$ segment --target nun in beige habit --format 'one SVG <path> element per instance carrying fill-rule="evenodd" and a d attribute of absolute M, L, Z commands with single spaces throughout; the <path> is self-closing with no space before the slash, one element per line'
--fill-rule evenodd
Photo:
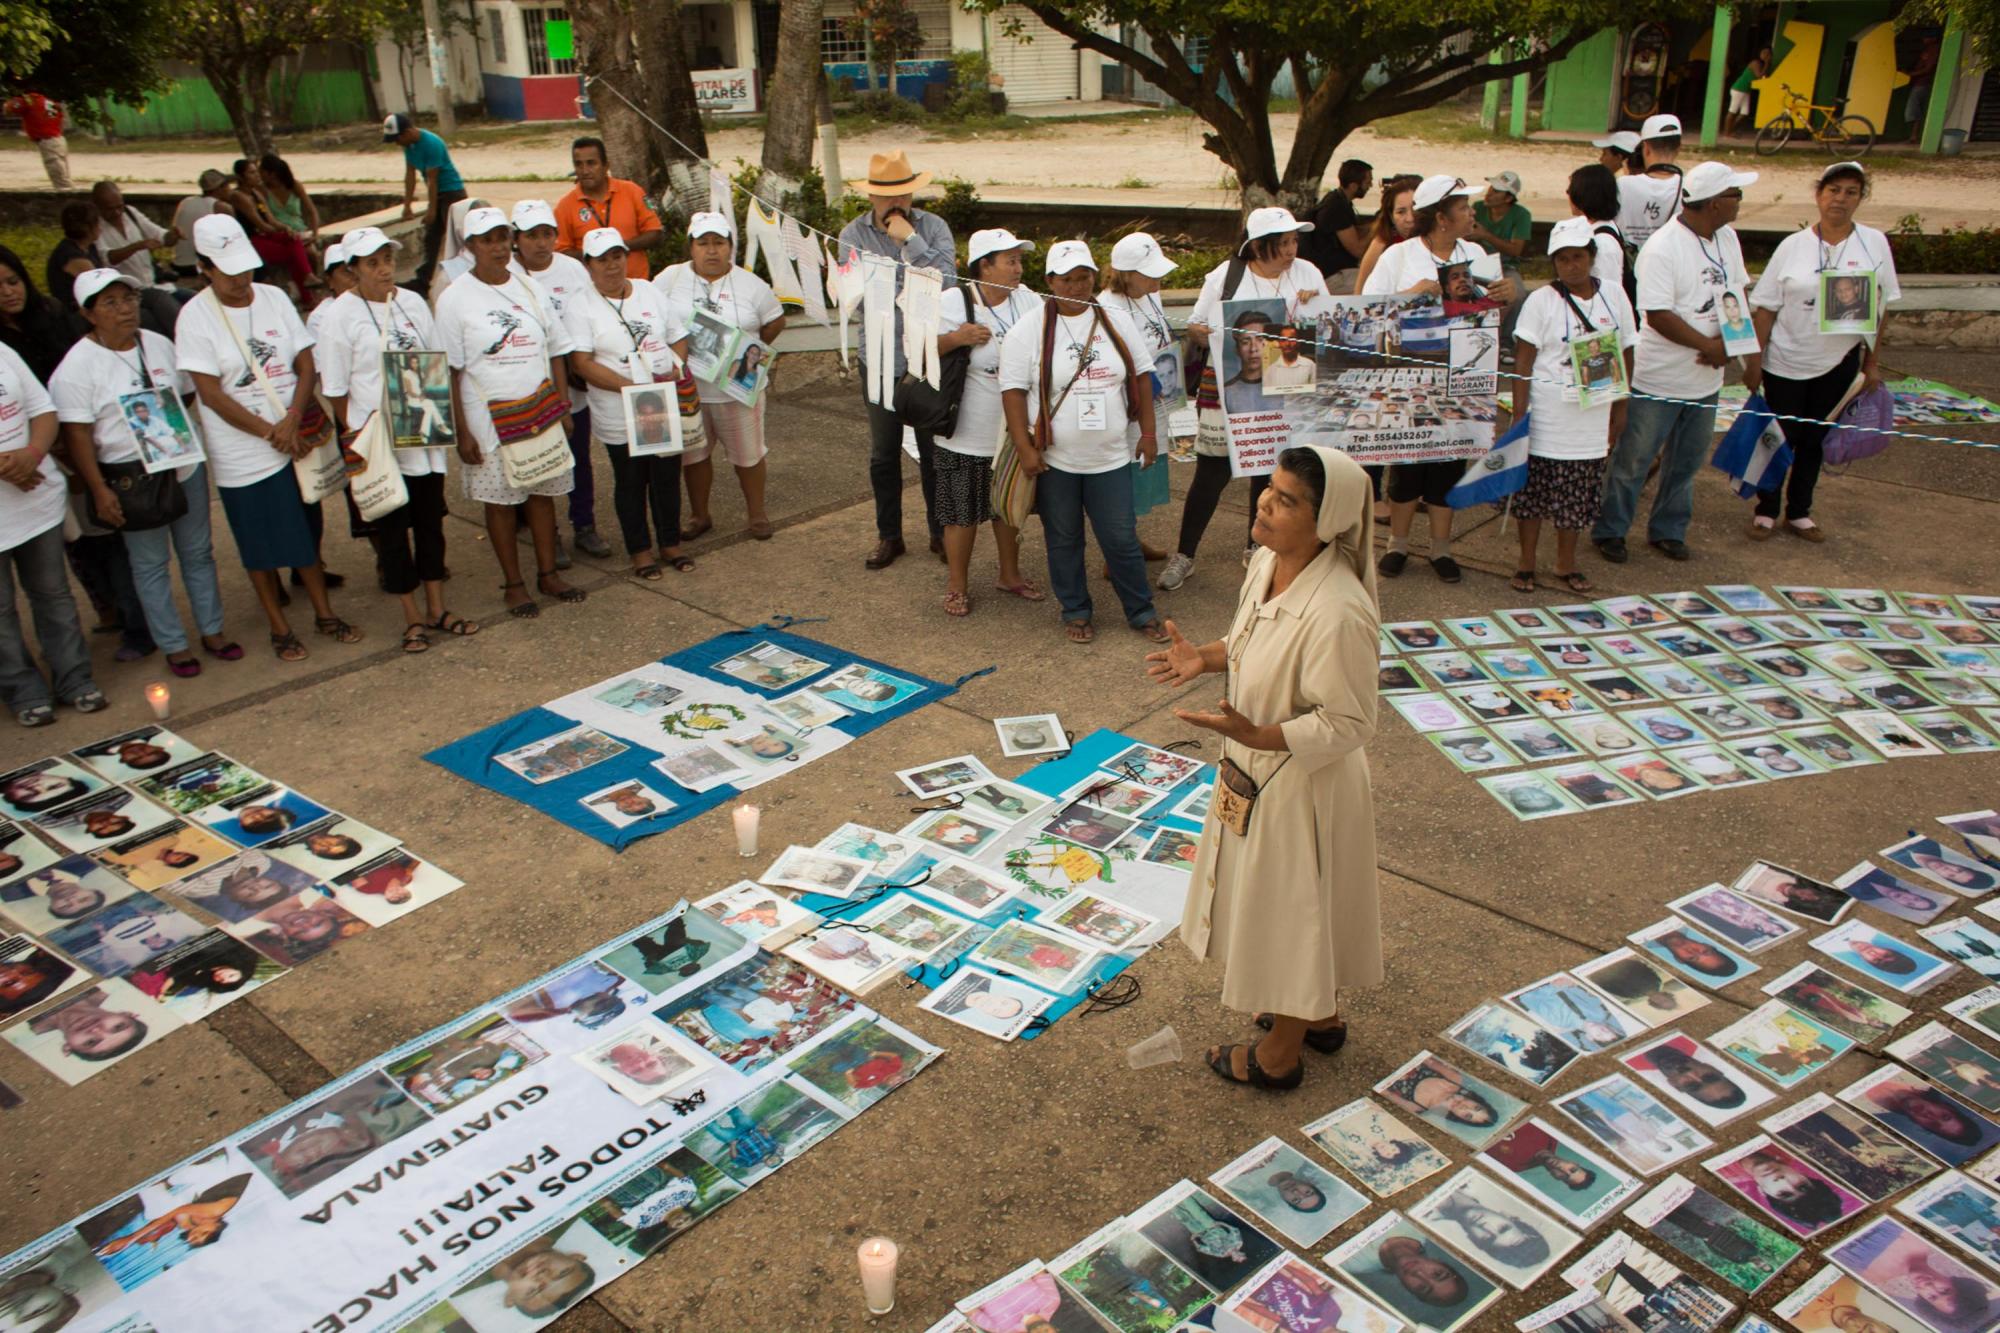
<path fill-rule="evenodd" d="M 1303 1077 L 1302 1046 L 1330 1055 L 1345 1041 L 1338 990 L 1377 984 L 1382 976 L 1372 797 L 1364 748 L 1375 732 L 1379 617 L 1371 552 L 1372 490 L 1365 472 L 1343 452 L 1317 447 L 1285 449 L 1257 508 L 1252 534 L 1261 548 L 1251 561 L 1227 637 L 1197 647 L 1169 621 L 1170 646 L 1147 657 L 1151 677 L 1176 686 L 1210 673 L 1226 673 L 1225 692 L 1213 711 L 1176 710 L 1176 717 L 1223 737 L 1223 770 L 1206 820 L 1183 917 L 1182 939 L 1197 956 L 1222 961 L 1224 1005 L 1253 1013 L 1266 1034 L 1254 1044 L 1211 1047 L 1208 1062 L 1221 1077 L 1279 1091 L 1298 1087 Z M 1233 764 L 1256 790 L 1245 821 L 1224 792 Z"/>

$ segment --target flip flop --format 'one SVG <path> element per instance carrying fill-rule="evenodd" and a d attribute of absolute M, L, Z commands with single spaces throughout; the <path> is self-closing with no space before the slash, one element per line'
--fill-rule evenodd
<path fill-rule="evenodd" d="M 1094 641 L 1095 633 L 1093 625 L 1088 620 L 1079 622 L 1064 622 L 1064 631 L 1069 643 L 1081 645 Z"/>
<path fill-rule="evenodd" d="M 995 590 L 1010 594 L 1031 602 L 1041 602 L 1046 600 L 1046 593 L 1040 586 L 1024 578 L 1021 583 L 1014 585 L 995 583 Z"/>
<path fill-rule="evenodd" d="M 1535 581 L 1535 571 L 1531 569 L 1515 571 L 1510 582 L 1511 589 L 1520 592 L 1532 592 L 1538 590 Z"/>

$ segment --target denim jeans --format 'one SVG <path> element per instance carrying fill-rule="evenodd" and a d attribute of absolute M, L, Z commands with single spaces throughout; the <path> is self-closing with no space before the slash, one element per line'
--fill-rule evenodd
<path fill-rule="evenodd" d="M 1037 478 L 1038 511 L 1042 520 L 1051 581 L 1065 622 L 1091 620 L 1093 609 L 1086 566 L 1084 523 L 1086 514 L 1108 566 L 1128 624 L 1138 628 L 1159 618 L 1150 596 L 1143 553 L 1137 535 L 1131 472 L 1121 467 L 1105 472 L 1078 475 L 1051 468 Z"/>
<path fill-rule="evenodd" d="M 0 553 L 0 699 L 13 711 L 69 700 L 95 688 L 88 650 L 71 590 L 66 565 L 61 524 Z M 33 613 L 35 634 L 53 680 L 53 689 L 28 653 L 14 586 L 17 577 Z"/>
<path fill-rule="evenodd" d="M 1626 427 L 1609 455 L 1599 516 L 1591 532 L 1592 541 L 1623 540 L 1631 526 L 1654 458 L 1661 457 L 1659 481 L 1648 524 L 1648 541 L 1684 541 L 1692 515 L 1694 479 L 1711 450 L 1717 395 L 1712 394 L 1692 405 L 1635 396 L 1629 400 Z"/>
<path fill-rule="evenodd" d="M 223 605 L 212 548 L 210 495 L 206 465 L 201 466 L 182 484 L 188 500 L 188 512 L 169 526 L 122 534 L 145 621 L 155 643 L 167 653 L 185 652 L 190 644 L 174 602 L 169 556 L 179 558 L 182 580 L 200 635 L 219 635 L 223 628 Z"/>

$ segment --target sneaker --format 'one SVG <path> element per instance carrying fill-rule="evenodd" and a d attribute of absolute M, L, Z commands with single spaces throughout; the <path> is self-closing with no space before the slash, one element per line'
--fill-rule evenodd
<path fill-rule="evenodd" d="M 68 702 L 80 713 L 92 713 L 109 708 L 109 703 L 105 695 L 99 690 L 93 687 L 77 695 Z"/>
<path fill-rule="evenodd" d="M 594 558 L 608 558 L 612 553 L 612 548 L 592 525 L 575 529 L 573 536 L 573 544 L 576 549 Z"/>
<path fill-rule="evenodd" d="M 1192 557 L 1176 552 L 1169 559 L 1158 579 L 1157 585 L 1160 589 L 1169 591 L 1176 590 L 1183 586 L 1195 563 Z"/>
<path fill-rule="evenodd" d="M 1600 555 L 1608 562 L 1618 564 L 1626 563 L 1630 555 L 1624 538 L 1593 539 L 1593 544 Z"/>
<path fill-rule="evenodd" d="M 1408 553 L 1392 550 L 1385 553 L 1378 562 L 1378 573 L 1385 577 L 1397 577 L 1403 572 L 1408 562 Z"/>

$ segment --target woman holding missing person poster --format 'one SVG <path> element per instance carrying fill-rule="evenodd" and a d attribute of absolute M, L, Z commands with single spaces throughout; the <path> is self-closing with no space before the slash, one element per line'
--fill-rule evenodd
<path fill-rule="evenodd" d="M 1258 506 L 1253 535 L 1262 549 L 1252 560 L 1227 637 L 1197 647 L 1168 624 L 1169 646 L 1147 658 L 1151 678 L 1176 687 L 1209 673 L 1228 673 L 1228 695 L 1211 711 L 1176 710 L 1181 720 L 1223 736 L 1223 759 L 1193 872 L 1181 937 L 1198 957 L 1219 956 L 1224 964 L 1223 1004 L 1255 1013 L 1268 1034 L 1254 1044 L 1211 1047 L 1207 1059 L 1219 1077 L 1272 1090 L 1294 1090 L 1303 1079 L 1302 1047 L 1333 1054 L 1346 1040 L 1337 991 L 1382 980 L 1371 787 L 1364 747 L 1375 731 L 1378 609 L 1371 553 L 1371 494 L 1367 476 L 1345 453 L 1323 447 L 1285 449 Z"/>

